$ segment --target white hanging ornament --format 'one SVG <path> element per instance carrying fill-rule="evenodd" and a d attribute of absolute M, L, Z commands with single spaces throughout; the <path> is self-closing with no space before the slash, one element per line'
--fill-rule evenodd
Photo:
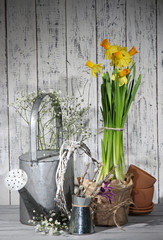
<path fill-rule="evenodd" d="M 26 172 L 21 169 L 14 169 L 10 171 L 9 171 L 4 181 L 5 181 L 5 183 L 6 187 L 10 190 L 15 191 L 22 189 L 26 184 L 28 179 Z"/>

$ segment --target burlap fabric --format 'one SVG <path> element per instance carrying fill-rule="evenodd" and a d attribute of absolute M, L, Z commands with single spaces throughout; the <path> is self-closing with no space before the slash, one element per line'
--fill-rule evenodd
<path fill-rule="evenodd" d="M 131 193 L 133 185 L 132 179 L 128 178 L 125 182 L 121 182 L 117 180 L 113 180 L 110 185 L 113 189 L 112 192 L 115 193 L 114 199 L 111 204 L 108 199 L 102 196 L 98 195 L 93 199 L 92 200 L 91 204 L 91 208 L 95 210 L 93 220 L 95 225 L 98 226 L 116 226 L 118 227 L 127 223 L 128 221 L 129 206 L 132 202 Z M 91 186 L 89 186 L 87 190 L 86 195 L 90 195 L 94 187 L 92 184 Z M 86 188 L 89 182 L 86 178 L 84 181 L 84 187 Z"/>

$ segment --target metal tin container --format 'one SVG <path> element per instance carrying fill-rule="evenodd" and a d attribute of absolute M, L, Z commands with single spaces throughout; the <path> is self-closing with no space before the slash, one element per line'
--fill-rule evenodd
<path fill-rule="evenodd" d="M 91 198 L 85 198 L 81 197 L 73 196 L 73 199 L 71 217 L 69 227 L 69 233 L 74 234 L 79 234 L 77 235 L 86 234 L 94 233 L 94 227 L 92 223 L 92 218 L 89 206 Z"/>
<path fill-rule="evenodd" d="M 50 94 L 41 94 L 36 100 L 33 105 L 31 113 L 30 126 L 30 152 L 22 155 L 19 158 L 19 162 L 20 168 L 26 172 L 28 177 L 28 181 L 25 187 L 34 200 L 46 210 L 48 211 L 54 209 L 55 207 L 54 199 L 56 195 L 57 186 L 56 185 L 56 171 L 58 166 L 59 160 L 59 152 L 56 150 L 47 150 L 37 151 L 37 137 L 36 139 L 37 132 L 37 123 L 38 113 L 39 107 L 43 98 L 48 95 L 50 96 Z M 65 182 L 64 191 L 68 206 L 72 205 L 71 204 L 71 197 L 73 190 L 74 177 L 73 166 L 73 158 L 71 158 L 68 164 L 67 171 L 65 175 Z M 24 224 L 29 224 L 28 221 L 32 218 L 31 214 L 34 209 L 31 209 L 32 204 L 30 203 L 30 199 L 26 196 L 20 194 L 20 222 Z M 59 131 L 62 126 L 62 120 L 60 117 L 57 121 L 57 127 L 56 131 Z M 62 139 L 58 139 L 58 147 L 61 145 Z M 57 111 L 61 109 L 56 109 Z"/>

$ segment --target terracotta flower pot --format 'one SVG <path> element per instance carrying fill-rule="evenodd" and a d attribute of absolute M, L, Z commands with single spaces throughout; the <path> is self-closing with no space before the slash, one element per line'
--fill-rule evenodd
<path fill-rule="evenodd" d="M 153 185 L 156 181 L 156 179 L 151 175 L 145 171 L 136 166 L 131 164 L 128 169 L 127 173 L 132 173 L 134 175 L 133 178 L 133 184 L 134 188 L 139 189 L 143 189 L 152 187 Z"/>
<path fill-rule="evenodd" d="M 141 208 L 149 207 L 152 203 L 153 196 L 154 190 L 154 186 L 151 186 L 153 187 L 143 189 L 139 189 L 133 188 L 131 195 L 132 195 L 133 201 L 135 203 L 136 207 Z"/>
<path fill-rule="evenodd" d="M 139 208 L 131 205 L 130 208 L 130 210 L 135 211 L 146 212 L 144 211 L 150 210 L 154 208 L 154 204 L 152 201 L 152 204 L 150 206 L 146 207 L 139 207 Z"/>
<path fill-rule="evenodd" d="M 146 215 L 152 212 L 154 208 L 154 203 L 152 203 L 149 207 L 141 208 L 131 207 L 130 205 L 129 214 L 130 215 Z"/>

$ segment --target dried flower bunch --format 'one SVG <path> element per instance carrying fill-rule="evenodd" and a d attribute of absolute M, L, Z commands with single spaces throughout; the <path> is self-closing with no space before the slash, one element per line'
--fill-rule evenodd
<path fill-rule="evenodd" d="M 54 149 L 56 145 L 57 139 L 63 138 L 64 142 L 68 139 L 79 141 L 83 141 L 87 139 L 87 138 L 91 136 L 91 132 L 88 126 L 88 121 L 87 117 L 89 109 L 89 107 L 84 107 L 84 101 L 81 97 L 77 98 L 78 97 L 69 96 L 63 97 L 61 91 L 57 91 L 51 90 L 50 93 L 50 97 L 48 96 L 43 99 L 39 110 L 38 119 L 38 150 L 50 149 Z M 32 92 L 27 95 L 23 91 L 19 92 L 15 102 L 10 104 L 28 125 L 30 122 L 30 115 L 33 104 L 36 99 L 40 94 L 45 93 L 44 90 L 38 93 Z M 56 131 L 56 118 L 62 117 L 62 127 L 60 131 Z M 54 111 L 59 106 L 61 107 L 61 111 Z"/>
<path fill-rule="evenodd" d="M 34 209 L 33 211 L 33 219 L 28 221 L 30 222 L 29 223 L 33 224 L 36 232 L 40 232 L 43 234 L 47 234 L 52 236 L 53 235 L 59 235 L 63 233 L 63 232 L 68 230 L 68 222 L 69 222 L 68 218 L 64 213 L 58 212 L 52 211 L 54 210 L 49 211 L 49 215 L 48 217 L 43 215 L 38 215 L 36 211 Z"/>

